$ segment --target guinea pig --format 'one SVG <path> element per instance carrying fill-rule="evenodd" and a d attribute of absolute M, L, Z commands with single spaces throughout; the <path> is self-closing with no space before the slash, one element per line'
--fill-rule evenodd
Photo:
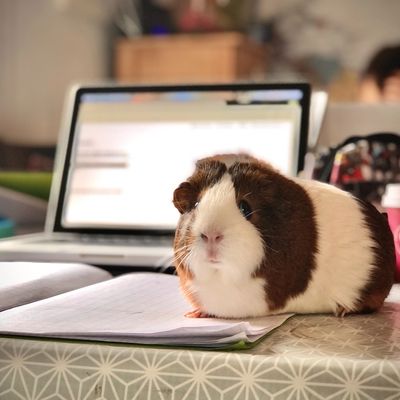
<path fill-rule="evenodd" d="M 316 181 L 286 177 L 265 162 L 244 154 L 227 154 L 205 158 L 197 161 L 194 173 L 174 191 L 173 202 L 180 214 L 174 242 L 175 265 L 182 290 L 194 309 L 185 315 L 192 317 L 244 318 L 291 312 L 296 313 L 333 313 L 338 316 L 375 311 L 381 307 L 393 284 L 395 265 L 393 237 L 385 217 L 372 206 L 333 186 Z"/>

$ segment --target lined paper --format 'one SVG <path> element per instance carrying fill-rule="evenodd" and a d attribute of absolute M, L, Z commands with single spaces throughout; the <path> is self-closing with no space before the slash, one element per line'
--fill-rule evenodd
<path fill-rule="evenodd" d="M 290 315 L 271 316 L 241 320 L 236 319 L 198 318 L 188 318 L 183 315 L 192 308 L 179 291 L 178 276 L 153 273 L 129 273 L 113 279 L 0 313 L 0 334 L 28 335 L 52 337 L 150 344 L 201 345 L 215 346 L 240 341 L 253 342 L 283 323 Z"/>
<path fill-rule="evenodd" d="M 56 263 L 22 262 L 0 262 L 0 311 L 46 298 L 106 280 L 111 279 L 112 275 L 108 272 L 97 267 L 89 265 L 77 263 Z"/>

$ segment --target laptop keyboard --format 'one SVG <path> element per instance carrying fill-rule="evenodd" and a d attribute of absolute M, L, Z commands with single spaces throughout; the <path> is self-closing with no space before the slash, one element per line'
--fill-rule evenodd
<path fill-rule="evenodd" d="M 134 237 L 102 235 L 82 235 L 81 239 L 83 243 L 103 245 L 130 246 L 171 246 L 173 241 L 172 237 L 162 236 L 158 237 L 152 236 L 136 236 Z"/>
<path fill-rule="evenodd" d="M 57 237 L 46 241 L 52 243 L 74 243 L 78 242 L 84 244 L 94 245 L 119 246 L 147 246 L 152 247 L 156 246 L 165 247 L 171 247 L 173 243 L 173 238 L 169 236 L 162 236 L 158 237 L 152 236 L 122 236 L 100 235 L 79 235 L 81 236 L 69 237 Z"/>

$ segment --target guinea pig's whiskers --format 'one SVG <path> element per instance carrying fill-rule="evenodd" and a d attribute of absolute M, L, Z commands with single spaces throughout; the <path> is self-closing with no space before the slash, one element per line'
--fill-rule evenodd
<path fill-rule="evenodd" d="M 179 261 L 185 258 L 186 256 L 187 258 L 187 252 L 178 252 L 175 256 L 175 260 Z"/>
<path fill-rule="evenodd" d="M 279 253 L 279 251 L 270 246 L 264 242 L 264 248 L 271 251 L 275 253 Z"/>
<path fill-rule="evenodd" d="M 190 253 L 188 253 L 186 254 L 178 260 L 179 259 L 176 259 L 177 263 L 176 268 L 177 269 L 185 268 L 185 264 L 187 264 L 187 261 L 190 256 Z"/>
<path fill-rule="evenodd" d="M 260 211 L 261 210 L 257 209 L 250 212 L 250 213 L 246 215 L 247 217 L 247 218 L 256 213 Z"/>
<path fill-rule="evenodd" d="M 168 256 L 159 260 L 157 267 L 159 268 L 159 272 L 163 273 L 169 269 L 174 264 L 175 256 Z"/>
<path fill-rule="evenodd" d="M 174 260 L 176 264 L 176 268 L 178 268 L 182 267 L 185 262 L 187 261 L 191 254 L 190 247 L 190 245 L 184 245 L 175 250 L 175 256 Z"/>
<path fill-rule="evenodd" d="M 190 253 L 183 253 L 179 254 L 179 255 L 175 257 L 175 260 L 179 262 L 183 260 L 186 260 L 189 254 Z"/>
<path fill-rule="evenodd" d="M 275 233 L 271 233 L 271 232 L 264 229 L 259 229 L 259 232 L 264 236 L 262 237 L 271 238 L 278 238 L 278 237 Z"/>
<path fill-rule="evenodd" d="M 176 270 L 177 269 L 181 268 L 184 262 L 184 256 L 180 257 L 175 257 L 174 261 L 175 265 Z"/>
<path fill-rule="evenodd" d="M 279 253 L 279 250 L 275 249 L 264 240 L 263 243 L 265 249 L 268 250 L 269 250 L 275 253 Z M 265 233 L 265 231 L 261 230 L 259 230 L 259 231 L 263 238 L 276 238 L 276 236 L 274 235 L 270 235 Z"/>
<path fill-rule="evenodd" d="M 186 254 L 189 250 L 190 252 L 191 245 L 189 244 L 185 244 L 180 247 L 175 249 L 175 253 L 184 253 Z"/>

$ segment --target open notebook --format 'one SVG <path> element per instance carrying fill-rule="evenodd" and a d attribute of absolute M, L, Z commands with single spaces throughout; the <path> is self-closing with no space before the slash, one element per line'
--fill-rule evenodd
<path fill-rule="evenodd" d="M 66 261 L 83 262 L 98 265 L 131 266 L 156 268 L 169 266 L 171 262 L 173 234 L 179 215 L 172 203 L 173 190 L 192 173 L 196 159 L 218 153 L 243 151 L 266 160 L 286 174 L 293 176 L 302 168 L 307 144 L 310 89 L 307 84 L 236 84 L 232 85 L 166 86 L 137 87 L 117 86 L 75 87 L 70 95 L 59 140 L 50 200 L 47 213 L 45 232 L 0 241 L 0 260 L 33 261 Z"/>
<path fill-rule="evenodd" d="M 243 348 L 251 346 L 268 333 L 278 327 L 291 316 L 290 314 L 240 319 L 188 318 L 183 315 L 192 308 L 180 292 L 178 276 L 158 273 L 128 273 L 113 279 L 104 271 L 96 267 L 80 264 L 74 264 L 0 263 L 0 276 L 8 276 L 7 271 L 29 271 L 33 279 L 23 279 L 19 276 L 10 282 L 0 283 L 0 310 L 6 309 L 0 313 L 0 335 L 35 336 L 40 337 L 133 343 L 138 344 L 165 345 L 216 348 Z M 33 297 L 27 298 L 27 292 L 37 293 Z M 51 266 L 55 267 L 59 271 L 51 273 Z M 10 297 L 14 298 L 13 304 L 10 303 Z"/>

